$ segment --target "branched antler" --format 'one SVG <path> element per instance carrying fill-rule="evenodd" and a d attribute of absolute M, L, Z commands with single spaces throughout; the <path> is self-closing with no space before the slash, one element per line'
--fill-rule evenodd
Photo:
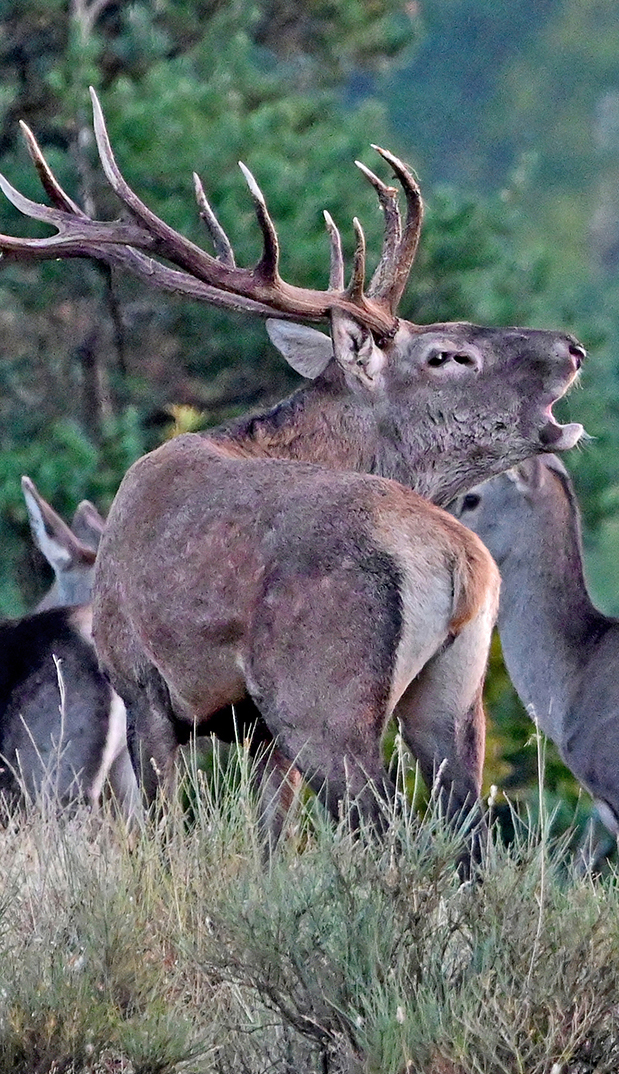
<path fill-rule="evenodd" d="M 322 291 L 290 285 L 279 274 L 279 241 L 262 192 L 249 168 L 240 164 L 251 195 L 263 241 L 262 255 L 254 268 L 237 267 L 230 242 L 209 204 L 198 176 L 194 174 L 194 187 L 199 213 L 209 232 L 216 254 L 215 258 L 157 217 L 129 187 L 115 161 L 99 100 L 91 88 L 95 134 L 101 163 L 109 184 L 127 211 L 128 219 L 101 221 L 90 218 L 65 192 L 50 169 L 30 129 L 22 123 L 23 134 L 43 187 L 54 209 L 29 200 L 0 175 L 0 189 L 23 214 L 53 226 L 58 234 L 47 238 L 31 239 L 0 235 L 0 251 L 5 258 L 28 260 L 88 257 L 125 268 L 163 290 L 187 295 L 221 307 L 277 318 L 316 321 L 326 319 L 333 307 L 349 312 L 379 336 L 390 336 L 397 327 L 396 311 L 416 253 L 422 217 L 422 203 L 418 185 L 406 166 L 388 151 L 373 146 L 391 166 L 406 194 L 407 216 L 403 230 L 394 187 L 388 186 L 360 162 L 356 163 L 376 191 L 384 213 L 385 228 L 381 257 L 366 292 L 365 287 L 365 237 L 359 221 L 353 220 L 357 239 L 350 283 L 345 287 L 340 233 L 330 216 L 324 213 L 332 247 L 329 289 Z"/>

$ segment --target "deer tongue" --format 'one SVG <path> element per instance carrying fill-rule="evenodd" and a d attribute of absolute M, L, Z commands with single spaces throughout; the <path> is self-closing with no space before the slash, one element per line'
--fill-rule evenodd
<path fill-rule="evenodd" d="M 579 423 L 570 423 L 565 425 L 561 425 L 551 416 L 550 420 L 541 428 L 539 436 L 541 443 L 547 448 L 552 451 L 560 451 L 569 449 L 575 446 L 584 434 L 583 426 Z"/>

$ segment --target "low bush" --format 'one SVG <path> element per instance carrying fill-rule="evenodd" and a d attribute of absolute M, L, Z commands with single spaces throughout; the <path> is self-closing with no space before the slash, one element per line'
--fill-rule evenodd
<path fill-rule="evenodd" d="M 302 1074 L 610 1074 L 619 1068 L 619 888 L 616 876 L 577 875 L 562 844 L 551 844 L 546 822 L 517 821 L 514 842 L 507 848 L 491 832 L 478 880 L 461 886 L 454 864 L 465 835 L 449 831 L 430 805 L 422 819 L 400 801 L 382 842 L 367 832 L 351 833 L 347 811 L 334 826 L 311 800 L 277 851 L 265 862 L 246 756 L 225 767 L 216 750 L 209 777 L 191 767 L 191 814 L 173 806 L 160 833 L 147 826 L 129 834 L 112 815 L 59 817 L 52 808 L 29 810 L 0 833 L 0 1068 L 1 1074 L 208 1074 Z"/>

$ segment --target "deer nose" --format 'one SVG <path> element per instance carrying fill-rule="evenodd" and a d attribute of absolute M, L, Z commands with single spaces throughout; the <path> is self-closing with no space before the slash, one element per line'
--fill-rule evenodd
<path fill-rule="evenodd" d="M 581 368 L 582 362 L 586 356 L 586 350 L 574 337 L 568 337 L 568 348 L 570 356 L 574 359 L 577 370 Z"/>

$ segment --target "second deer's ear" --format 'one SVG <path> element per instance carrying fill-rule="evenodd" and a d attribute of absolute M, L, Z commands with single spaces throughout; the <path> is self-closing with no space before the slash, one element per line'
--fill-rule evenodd
<path fill-rule="evenodd" d="M 71 523 L 71 529 L 74 535 L 84 544 L 94 550 L 97 549 L 105 529 L 105 520 L 91 502 L 87 500 L 82 500 L 77 507 Z"/>
<path fill-rule="evenodd" d="M 543 486 L 545 477 L 545 471 L 544 464 L 539 457 L 533 457 L 526 460 L 512 469 L 508 474 L 512 479 L 521 493 L 533 492 L 539 489 Z"/>
<path fill-rule="evenodd" d="M 370 330 L 363 326 L 355 318 L 340 310 L 333 309 L 331 313 L 331 327 L 334 356 L 339 365 L 367 387 L 375 388 L 386 361 L 384 352 L 378 346 Z"/>
<path fill-rule="evenodd" d="M 95 551 L 80 541 L 41 495 L 29 477 L 23 475 L 21 484 L 28 512 L 30 526 L 34 541 L 54 571 L 58 574 L 80 563 L 87 566 L 93 566 L 95 559 Z"/>

